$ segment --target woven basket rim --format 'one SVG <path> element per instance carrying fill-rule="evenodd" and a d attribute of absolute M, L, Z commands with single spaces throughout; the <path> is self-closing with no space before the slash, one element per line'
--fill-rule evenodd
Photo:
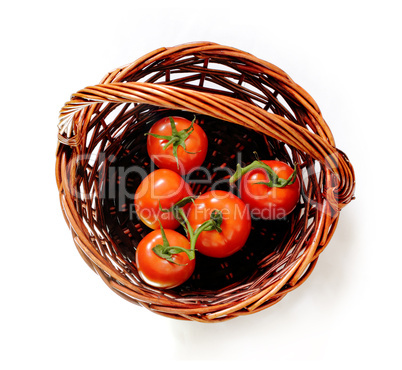
<path fill-rule="evenodd" d="M 103 280 L 114 292 L 126 299 L 167 317 L 206 322 L 221 321 L 262 310 L 276 303 L 306 280 L 316 265 L 318 256 L 324 249 L 335 231 L 341 209 L 354 198 L 355 180 L 353 167 L 344 152 L 336 148 L 332 134 L 313 98 L 278 67 L 237 49 L 209 42 L 196 42 L 169 48 L 156 49 L 133 62 L 106 74 L 99 84 L 87 87 L 76 92 L 61 110 L 58 136 L 59 142 L 56 155 L 56 177 L 62 210 L 66 221 L 72 230 L 74 243 L 83 259 Z M 83 220 L 83 211 L 77 210 L 78 204 L 74 198 L 73 184 L 78 169 L 76 163 L 71 163 L 71 156 L 77 155 L 85 148 L 88 132 L 93 129 L 92 119 L 103 104 L 114 106 L 133 104 L 137 106 L 146 105 L 210 116 L 269 136 L 304 153 L 321 164 L 325 186 L 322 190 L 321 207 L 315 211 L 314 239 L 301 257 L 289 264 L 274 283 L 261 290 L 257 289 L 253 295 L 238 297 L 232 301 L 225 296 L 209 304 L 191 297 L 178 300 L 172 294 L 148 287 L 138 286 L 135 281 L 128 280 L 122 270 L 113 266 L 98 250 L 100 241 L 90 229 L 94 227 Z M 266 110 L 250 101 L 240 100 L 236 97 L 204 90 L 174 85 L 170 69 L 173 63 L 191 64 L 196 71 L 204 69 L 206 77 L 208 72 L 206 65 L 211 59 L 215 63 L 221 60 L 243 71 L 239 78 L 253 76 L 264 84 L 272 80 L 296 102 L 310 126 L 306 127 L 285 117 Z M 124 80 L 133 76 L 145 75 L 153 68 L 166 78 L 164 83 Z M 313 230 L 305 226 L 301 238 L 308 239 Z M 110 240 L 102 240 L 107 244 Z"/>

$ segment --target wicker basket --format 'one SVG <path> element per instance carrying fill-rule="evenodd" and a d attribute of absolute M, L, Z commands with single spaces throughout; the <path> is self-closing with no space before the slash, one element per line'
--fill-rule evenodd
<path fill-rule="evenodd" d="M 276 303 L 307 279 L 335 231 L 341 209 L 353 199 L 355 182 L 353 168 L 345 154 L 335 147 L 334 139 L 315 101 L 280 69 L 245 52 L 213 43 L 199 42 L 155 50 L 131 64 L 108 73 L 99 84 L 77 91 L 61 110 L 56 165 L 56 177 L 62 210 L 80 255 L 113 291 L 129 301 L 171 318 L 210 322 L 217 322 L 260 311 Z M 191 118 L 195 115 L 208 135 L 209 149 L 205 165 L 208 169 L 235 168 L 239 152 L 244 163 L 252 161 L 256 150 L 261 158 L 276 158 L 291 163 L 298 162 L 298 174 L 302 180 L 302 194 L 299 205 L 291 215 L 279 221 L 255 221 L 247 244 L 241 251 L 226 259 L 216 259 L 197 256 L 196 270 L 188 282 L 177 288 L 169 290 L 153 288 L 140 279 L 134 262 L 135 249 L 139 241 L 150 231 L 132 215 L 133 194 L 139 183 L 139 177 L 132 167 L 148 172 L 153 167 L 147 155 L 144 134 L 157 118 L 173 114 Z M 214 181 L 221 180 L 221 188 L 226 189 L 229 175 L 224 171 L 215 171 Z M 211 185 L 207 180 L 203 186 L 198 182 L 194 186 L 197 193 L 207 191 Z"/>

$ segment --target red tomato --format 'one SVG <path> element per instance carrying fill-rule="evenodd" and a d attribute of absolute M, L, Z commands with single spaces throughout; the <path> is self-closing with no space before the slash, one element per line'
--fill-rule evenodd
<path fill-rule="evenodd" d="M 153 250 L 155 246 L 164 244 L 161 229 L 153 231 L 145 236 L 140 242 L 137 247 L 136 254 L 136 264 L 139 275 L 147 284 L 160 288 L 173 288 L 185 282 L 193 273 L 195 266 L 195 259 L 190 260 L 187 254 L 184 252 L 172 254 L 173 263 L 157 255 Z M 190 242 L 181 234 L 173 230 L 165 229 L 164 231 L 168 242 L 171 247 L 178 247 L 190 249 Z"/>
<path fill-rule="evenodd" d="M 175 116 L 174 117 L 165 117 L 153 124 L 148 134 L 147 141 L 147 146 L 148 154 L 152 161 L 160 168 L 165 168 L 181 174 L 186 174 L 192 170 L 202 165 L 206 157 L 208 146 L 208 140 L 206 134 L 199 125 L 194 123 L 191 129 L 192 122 L 184 118 Z M 170 119 L 172 118 L 174 123 L 173 131 Z"/>
<path fill-rule="evenodd" d="M 264 184 L 256 184 L 259 182 L 269 182 L 269 176 L 265 169 L 260 168 L 256 168 L 244 174 L 241 179 L 240 186 L 240 197 L 248 206 L 252 216 L 261 219 L 271 220 L 283 218 L 294 210 L 299 200 L 301 187 L 299 179 L 297 177 L 294 183 L 281 188 L 277 187 L 270 187 Z M 263 160 L 261 161 L 271 167 L 273 171 L 277 174 L 279 178 L 288 179 L 294 171 L 290 166 L 283 162 L 275 160 Z"/>
<path fill-rule="evenodd" d="M 215 190 L 203 194 L 196 199 L 190 207 L 188 215 L 188 221 L 194 230 L 198 228 L 201 224 L 210 219 L 211 213 L 215 210 L 221 211 L 223 218 L 221 226 L 221 233 L 215 230 L 209 231 L 204 231 L 199 234 L 195 247 L 199 252 L 207 256 L 220 258 L 229 256 L 241 249 L 246 242 L 250 233 L 251 227 L 251 219 L 249 211 L 243 201 L 233 194 L 229 192 L 219 190 Z"/>
<path fill-rule="evenodd" d="M 160 228 L 159 220 L 165 229 L 174 229 L 178 227 L 180 223 L 174 217 L 172 212 L 161 212 L 160 206 L 164 209 L 168 209 L 184 198 L 193 195 L 191 188 L 177 173 L 167 169 L 159 169 L 149 174 L 141 183 L 137 189 L 134 199 L 136 213 L 140 219 L 149 227 L 153 229 Z M 184 209 L 188 209 L 188 205 Z"/>

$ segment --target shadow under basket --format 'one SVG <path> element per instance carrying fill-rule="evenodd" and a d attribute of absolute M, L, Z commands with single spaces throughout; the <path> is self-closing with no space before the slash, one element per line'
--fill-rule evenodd
<path fill-rule="evenodd" d="M 353 199 L 355 183 L 353 167 L 344 153 L 335 147 L 334 139 L 315 101 L 285 73 L 275 66 L 240 50 L 207 42 L 199 42 L 158 49 L 128 65 L 108 73 L 98 85 L 87 87 L 74 94 L 61 110 L 56 159 L 56 178 L 62 210 L 76 246 L 83 259 L 115 293 L 129 301 L 167 317 L 205 322 L 217 322 L 260 311 L 276 303 L 307 279 L 335 231 L 341 209 Z M 134 194 L 142 178 L 155 169 L 147 154 L 145 134 L 157 119 L 176 114 L 191 120 L 194 116 L 208 136 L 209 146 L 203 170 L 195 171 L 186 178 L 197 195 L 212 188 L 236 192 L 238 188 L 229 186 L 228 180 L 239 162 L 245 164 L 254 161 L 254 151 L 263 159 L 279 159 L 291 165 L 298 164 L 297 169 L 302 185 L 300 201 L 295 210 L 284 219 L 273 221 L 253 220 L 251 234 L 245 246 L 229 258 L 215 259 L 196 254 L 196 268 L 191 278 L 181 286 L 168 290 L 151 287 L 140 279 L 135 263 L 136 246 L 150 230 L 138 218 L 134 210 Z"/>

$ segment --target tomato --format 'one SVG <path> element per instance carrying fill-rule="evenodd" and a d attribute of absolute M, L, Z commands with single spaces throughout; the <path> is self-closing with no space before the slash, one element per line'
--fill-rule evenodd
<path fill-rule="evenodd" d="M 147 148 L 148 154 L 151 159 L 158 167 L 172 170 L 183 175 L 202 165 L 206 157 L 208 146 L 208 140 L 206 135 L 202 128 L 197 124 L 182 117 L 175 116 L 173 117 L 166 117 L 159 120 L 153 124 L 147 135 Z"/>
<path fill-rule="evenodd" d="M 175 253 L 170 256 L 173 262 L 161 257 L 154 252 L 153 248 L 159 245 L 161 247 L 166 246 L 163 233 L 165 234 L 168 244 L 172 248 L 178 247 L 190 250 L 190 243 L 186 237 L 173 230 L 165 229 L 167 230 L 159 229 L 151 232 L 144 237 L 137 246 L 136 253 L 136 266 L 141 279 L 150 285 L 160 288 L 173 288 L 180 285 L 190 278 L 195 268 L 195 259 L 190 260 L 189 256 L 185 252 Z"/>
<path fill-rule="evenodd" d="M 189 185 L 184 181 L 180 175 L 168 169 L 159 169 L 152 172 L 146 177 L 142 181 L 136 191 L 134 198 L 135 210 L 140 220 L 147 226 L 153 229 L 160 228 L 159 220 L 163 227 L 169 229 L 175 229 L 179 226 L 179 222 L 175 218 L 172 212 L 164 212 L 159 208 L 168 209 L 184 198 L 193 195 L 192 191 Z"/>
<path fill-rule="evenodd" d="M 282 161 L 274 160 L 262 160 L 261 162 L 269 166 L 280 179 L 289 179 L 293 173 L 296 177 L 294 182 L 283 187 L 271 187 L 265 184 L 260 184 L 259 182 L 269 183 L 270 177 L 266 170 L 262 168 L 255 168 L 243 175 L 240 182 L 240 197 L 248 206 L 253 217 L 268 220 L 280 219 L 291 213 L 295 208 L 299 200 L 301 188 L 300 181 L 295 174 L 294 169 Z"/>
<path fill-rule="evenodd" d="M 214 210 L 220 211 L 222 215 L 221 232 L 216 230 L 206 231 L 202 231 L 198 236 L 195 247 L 199 252 L 207 256 L 221 258 L 229 256 L 241 249 L 247 240 L 251 230 L 251 219 L 250 214 L 244 202 L 235 195 L 229 192 L 219 190 L 215 190 L 200 195 L 191 205 L 188 214 L 188 220 L 192 228 L 196 229 L 209 219 Z"/>

